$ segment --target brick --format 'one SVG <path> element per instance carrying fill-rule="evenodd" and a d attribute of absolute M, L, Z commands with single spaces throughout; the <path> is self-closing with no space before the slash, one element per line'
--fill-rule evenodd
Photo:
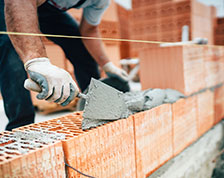
<path fill-rule="evenodd" d="M 34 176 L 37 177 L 39 176 L 36 166 L 36 155 L 35 151 L 32 151 L 28 154 L 23 156 L 22 159 L 24 158 L 26 160 L 26 164 L 24 166 L 22 163 L 22 167 L 24 178 L 25 176 L 30 177 Z M 62 170 L 64 170 L 63 168 Z M 27 171 L 24 171 L 25 170 Z"/>
<path fill-rule="evenodd" d="M 64 176 L 60 176 L 65 178 L 65 168 L 61 166 L 61 170 L 57 169 L 56 163 L 56 158 L 54 148 L 54 143 L 49 143 L 47 146 L 46 143 L 40 143 L 42 142 L 37 140 L 33 140 L 30 137 L 26 136 L 29 133 L 19 135 L 13 132 L 5 132 L 1 134 L 0 141 L 0 168 L 3 174 L 4 175 L 0 177 L 22 177 L 26 178 L 31 177 L 57 177 L 57 171 L 62 171 Z M 39 146 L 33 147 L 33 145 L 38 143 L 39 141 Z M 64 164 L 63 156 L 61 156 L 62 160 L 61 160 Z M 58 141 L 55 140 L 55 144 L 58 144 Z M 62 145 L 60 148 L 62 153 Z"/>
<path fill-rule="evenodd" d="M 217 18 L 217 23 L 220 24 L 224 24 L 224 18 Z"/>
<path fill-rule="evenodd" d="M 195 96 L 184 99 L 179 99 L 176 103 L 172 104 L 173 124 L 173 142 L 174 156 L 175 156 L 185 149 L 188 146 L 198 138 L 197 127 L 197 111 L 196 96 Z"/>
<path fill-rule="evenodd" d="M 224 116 L 224 86 L 222 86 L 224 85 L 220 86 L 214 89 L 214 109 L 215 115 L 214 124 L 216 124 L 222 120 Z"/>
<path fill-rule="evenodd" d="M 219 63 L 220 63 L 218 55 L 219 51 L 219 49 L 218 48 L 214 46 L 215 47 L 207 46 L 209 47 L 204 47 L 204 59 L 205 77 L 206 87 L 212 87 L 220 83 L 219 68 Z"/>
<path fill-rule="evenodd" d="M 65 154 L 66 162 L 73 167 L 86 174 L 97 177 L 103 177 L 107 178 L 114 177 L 136 177 L 135 154 L 134 137 L 133 120 L 132 118 L 120 120 L 103 125 L 103 126 L 86 131 L 82 131 L 81 126 L 82 116 L 82 112 L 71 114 L 58 118 L 36 124 L 32 124 L 15 130 L 31 129 L 42 128 L 59 133 L 63 133 L 67 136 L 62 142 L 64 154 Z M 74 178 L 82 177 L 79 173 L 67 167 L 69 177 L 76 177 Z M 59 159 L 59 156 L 56 157 Z"/>
<path fill-rule="evenodd" d="M 12 176 L 10 165 L 11 164 L 7 161 L 6 161 L 2 163 L 2 167 L 4 178 L 11 178 Z"/>
<path fill-rule="evenodd" d="M 135 140 L 136 142 L 136 155 L 137 173 L 137 177 L 145 177 L 149 174 L 156 170 L 157 168 L 163 164 L 173 156 L 172 137 L 172 119 L 171 104 L 165 104 L 158 107 L 152 109 L 148 111 L 141 112 L 134 115 Z"/>
<path fill-rule="evenodd" d="M 164 47 L 151 48 L 143 51 L 140 55 L 140 80 L 142 85 L 142 89 L 155 88 L 164 88 L 162 89 L 170 88 L 175 89 L 181 92 L 186 95 L 189 95 L 200 90 L 201 89 L 205 88 L 204 72 L 203 53 L 203 48 L 199 46 L 190 45 L 188 46 Z"/>
<path fill-rule="evenodd" d="M 201 136 L 211 128 L 213 127 L 214 121 L 214 92 L 208 90 L 204 92 L 197 95 L 197 113 L 198 123 L 197 121 L 198 134 L 199 138 Z"/>

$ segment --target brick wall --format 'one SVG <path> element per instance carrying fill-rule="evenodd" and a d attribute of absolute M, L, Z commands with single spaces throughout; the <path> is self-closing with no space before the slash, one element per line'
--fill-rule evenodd
<path fill-rule="evenodd" d="M 170 42 L 174 42 L 181 41 L 182 28 L 185 24 L 189 26 L 189 36 L 190 40 L 199 37 L 207 38 L 210 44 L 214 44 L 214 36 L 213 34 L 215 22 L 215 8 L 204 5 L 200 3 L 195 0 L 186 0 L 176 1 L 170 0 L 148 1 L 144 1 L 132 0 L 132 10 L 126 10 L 121 7 L 118 8 L 118 11 L 121 29 L 121 37 L 123 38 L 143 40 L 155 41 Z M 133 57 L 138 57 L 140 52 L 144 49 L 149 47 L 149 44 L 139 43 L 131 43 L 129 47 L 126 52 L 122 51 L 122 58 Z M 126 43 L 122 42 L 121 45 L 121 49 L 126 49 L 122 45 L 127 46 Z"/>
<path fill-rule="evenodd" d="M 63 167 L 64 163 L 64 156 L 67 163 L 85 173 L 99 178 L 112 177 L 146 177 L 156 170 L 166 162 L 171 159 L 200 137 L 222 119 L 224 114 L 222 109 L 224 104 L 224 87 L 221 85 L 213 89 L 208 89 L 189 97 L 181 99 L 172 104 L 164 104 L 147 111 L 141 112 L 130 116 L 129 118 L 111 122 L 102 126 L 86 131 L 81 131 L 82 113 L 78 112 L 44 122 L 29 125 L 13 130 L 13 132 L 4 132 L 0 134 L 0 177 L 5 177 L 15 175 L 20 175 L 37 174 L 43 177 L 61 177 L 65 176 Z M 54 141 L 54 143 L 45 143 L 42 147 L 29 150 L 28 153 L 19 153 L 17 149 L 10 150 L 7 146 L 10 142 L 2 143 L 2 138 L 10 137 L 14 133 L 20 131 L 26 132 L 30 131 L 43 132 L 43 129 L 46 133 L 53 134 L 64 134 L 62 141 Z M 80 174 L 67 167 L 69 177 L 82 177 Z M 14 139 L 13 143 L 16 144 L 18 140 Z"/>
<path fill-rule="evenodd" d="M 207 46 L 185 45 L 186 46 L 166 47 L 162 47 L 150 48 L 143 51 L 140 55 L 140 80 L 142 85 L 142 89 L 153 88 L 170 88 L 175 89 L 185 94 L 185 95 L 189 95 L 202 89 L 208 87 L 212 87 L 219 84 L 223 82 L 224 62 L 224 47 L 211 46 Z"/>

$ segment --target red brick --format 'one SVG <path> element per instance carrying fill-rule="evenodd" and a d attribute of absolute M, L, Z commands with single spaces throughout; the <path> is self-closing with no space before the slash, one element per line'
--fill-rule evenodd
<path fill-rule="evenodd" d="M 222 84 L 222 86 L 215 88 L 214 93 L 214 108 L 215 106 L 214 110 L 215 114 L 214 124 L 216 124 L 222 120 L 224 116 L 224 87 Z"/>
<path fill-rule="evenodd" d="M 173 144 L 174 154 L 175 156 L 185 149 L 188 146 L 198 138 L 197 127 L 197 111 L 196 96 L 195 96 L 184 99 L 179 99 L 176 103 L 172 104 L 173 124 Z"/>
<path fill-rule="evenodd" d="M 172 137 L 172 119 L 171 104 L 165 104 L 158 107 L 152 109 L 148 111 L 138 113 L 133 116 L 134 118 L 135 137 L 136 145 L 136 155 L 137 173 L 137 177 L 142 178 L 140 177 L 145 177 L 149 174 L 154 171 L 168 160 L 173 156 Z"/>
<path fill-rule="evenodd" d="M 36 156 L 35 151 L 32 151 L 28 154 L 24 155 L 21 157 L 22 161 L 22 168 L 24 177 L 33 177 L 31 176 L 37 177 L 39 176 L 36 165 Z M 23 159 L 24 160 L 26 161 L 24 165 Z M 56 170 L 56 167 L 55 168 Z"/>
<path fill-rule="evenodd" d="M 4 178 L 11 178 L 12 176 L 12 174 L 10 166 L 10 162 L 6 161 L 2 163 L 2 167 Z"/>
<path fill-rule="evenodd" d="M 204 61 L 205 73 L 205 77 L 206 87 L 212 87 L 220 83 L 219 75 L 219 58 L 218 56 L 219 50 L 218 48 L 214 46 L 215 47 L 207 46 L 209 47 L 204 47 Z"/>
<path fill-rule="evenodd" d="M 155 88 L 170 88 L 175 89 L 181 92 L 186 95 L 189 95 L 200 90 L 201 89 L 205 88 L 204 74 L 203 53 L 202 47 L 198 46 L 191 45 L 189 46 L 163 47 L 157 48 L 151 48 L 143 51 L 140 55 L 140 80 L 142 85 L 142 89 Z"/>
<path fill-rule="evenodd" d="M 35 127 L 43 128 L 60 133 L 66 133 L 66 139 L 62 141 L 63 148 L 66 160 L 67 163 L 73 167 L 86 174 L 97 177 L 103 177 L 107 178 L 114 177 L 136 177 L 135 154 L 133 120 L 133 118 L 125 119 L 109 123 L 105 125 L 85 132 L 81 130 L 82 113 L 74 113 L 60 118 L 54 119 L 36 124 L 29 125 L 16 130 L 28 129 L 37 128 Z M 67 167 L 69 177 L 76 177 L 74 178 L 82 177 L 79 173 Z"/>
<path fill-rule="evenodd" d="M 213 126 L 214 122 L 214 92 L 208 90 L 204 92 L 197 95 L 197 113 L 198 123 L 197 121 L 198 127 L 197 125 L 198 131 L 198 135 L 199 137 L 203 135 L 206 132 Z"/>

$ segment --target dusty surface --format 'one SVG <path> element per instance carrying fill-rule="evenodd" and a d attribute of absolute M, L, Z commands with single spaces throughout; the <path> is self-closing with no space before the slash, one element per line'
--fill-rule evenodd
<path fill-rule="evenodd" d="M 205 134 L 196 142 L 186 149 L 181 153 L 173 159 L 169 161 L 163 166 L 150 176 L 147 178 L 211 178 L 213 170 L 216 164 L 214 161 L 219 153 L 224 137 L 224 123 L 222 122 L 209 131 Z M 220 177 L 213 177 L 216 178 L 222 178 Z"/>
<path fill-rule="evenodd" d="M 4 134 L 4 135 L 0 137 L 0 149 L 1 147 L 0 153 L 4 153 L 7 149 L 7 152 L 17 150 L 19 153 L 24 154 L 28 152 L 29 150 L 37 148 L 40 148 L 42 145 L 52 143 L 56 141 L 57 140 L 61 140 L 65 139 L 65 135 L 60 133 L 57 133 L 55 132 L 42 129 L 36 129 L 36 131 L 31 130 L 23 131 L 12 132 L 8 134 Z"/>

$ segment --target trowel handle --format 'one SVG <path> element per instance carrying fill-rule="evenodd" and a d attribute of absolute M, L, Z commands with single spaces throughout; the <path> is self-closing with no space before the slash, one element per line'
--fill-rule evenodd
<path fill-rule="evenodd" d="M 78 98 L 81 98 L 86 99 L 88 97 L 84 94 L 79 92 L 77 95 Z"/>
<path fill-rule="evenodd" d="M 24 85 L 25 88 L 29 90 L 36 91 L 34 92 L 39 92 L 39 94 L 42 90 L 40 86 L 35 82 L 30 79 L 26 79 Z M 78 98 L 82 98 L 85 99 L 88 97 L 84 94 L 79 92 L 77 96 Z"/>

